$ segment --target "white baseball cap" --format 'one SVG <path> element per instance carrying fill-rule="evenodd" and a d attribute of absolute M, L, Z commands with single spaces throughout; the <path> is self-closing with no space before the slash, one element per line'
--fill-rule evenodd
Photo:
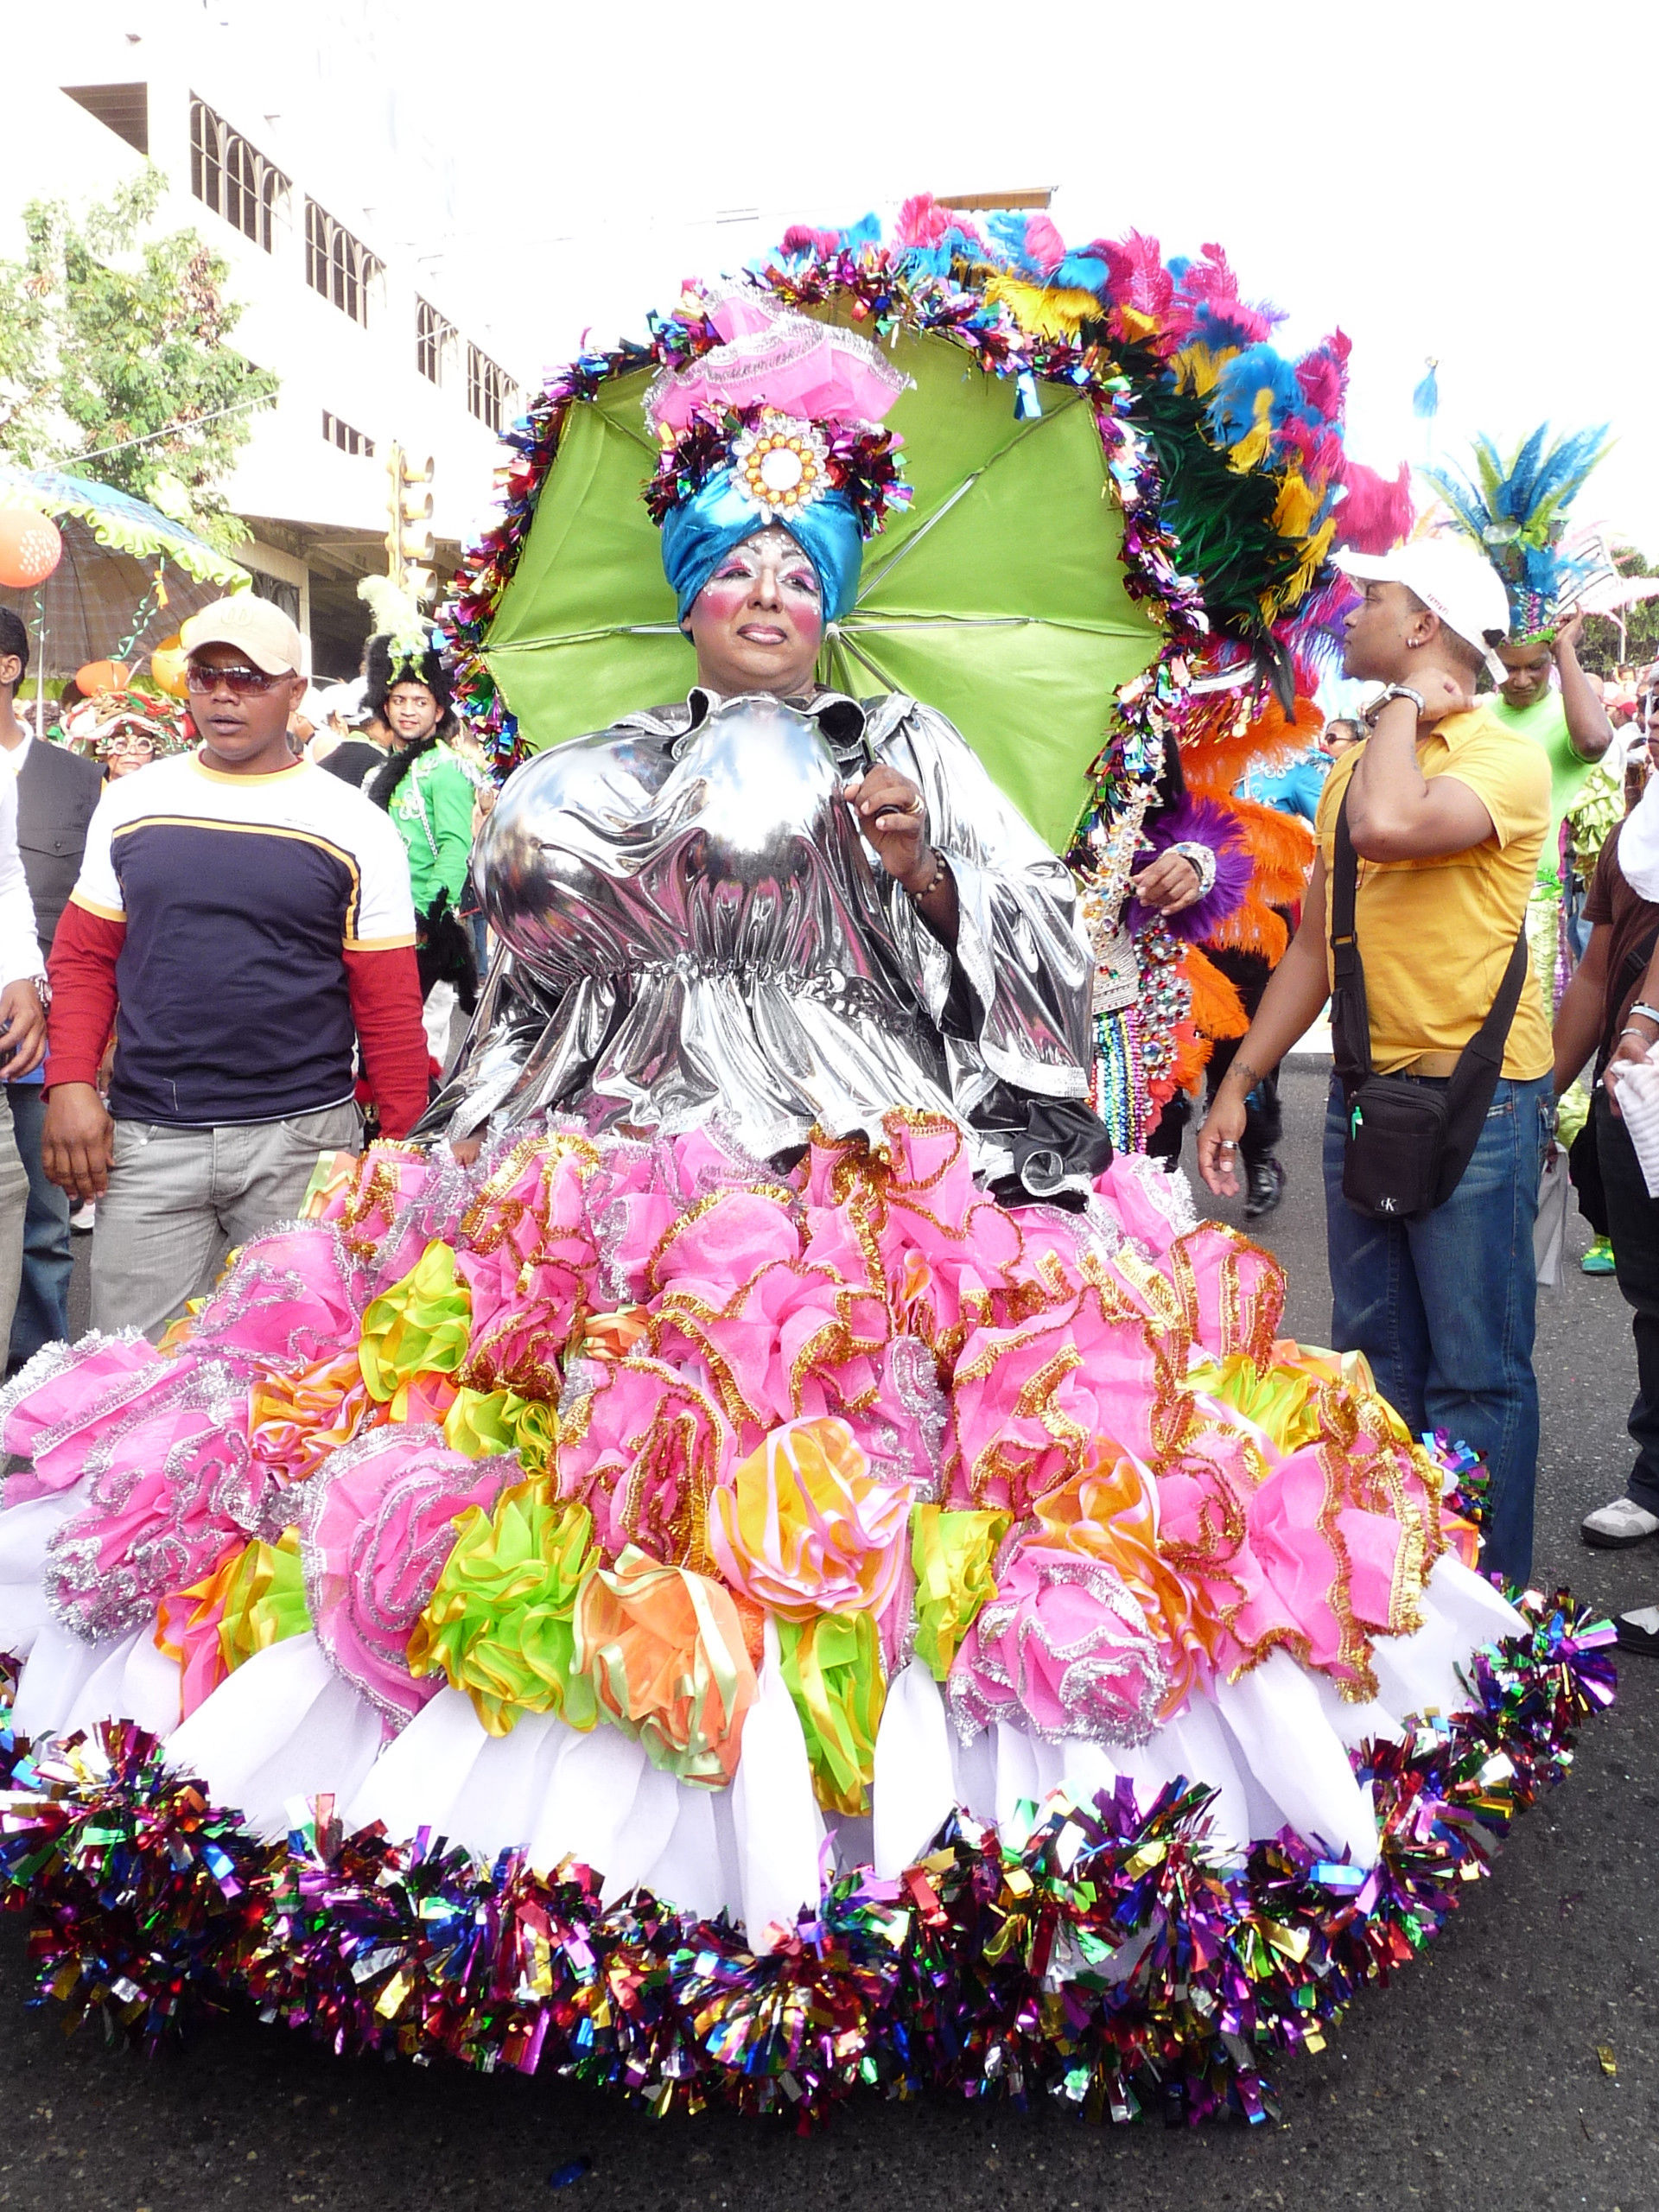
<path fill-rule="evenodd" d="M 214 643 L 227 645 L 244 651 L 257 667 L 268 675 L 302 672 L 304 647 L 299 629 L 276 605 L 245 589 L 208 606 L 185 621 L 179 635 L 187 655 Z"/>
<path fill-rule="evenodd" d="M 1471 545 L 1449 536 L 1430 536 L 1409 541 L 1379 556 L 1339 551 L 1335 564 L 1344 573 L 1361 581 L 1391 581 L 1403 585 L 1464 641 L 1483 652 L 1509 632 L 1510 617 L 1505 586 L 1488 560 Z"/>

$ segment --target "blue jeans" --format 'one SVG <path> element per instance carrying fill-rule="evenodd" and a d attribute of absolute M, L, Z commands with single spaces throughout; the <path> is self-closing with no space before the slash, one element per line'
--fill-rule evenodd
<path fill-rule="evenodd" d="M 1382 1393 L 1415 1434 L 1440 1427 L 1483 1454 L 1491 1475 L 1484 1567 L 1523 1584 L 1530 1577 L 1539 1417 L 1533 1354 L 1535 1297 L 1533 1231 L 1554 1088 L 1548 1077 L 1528 1083 L 1501 1079 L 1471 1160 L 1451 1199 L 1421 1220 L 1399 1224 L 1371 1218 L 1351 1208 L 1340 1191 L 1346 1118 L 1339 1084 L 1333 1077 L 1325 1125 L 1324 1158 L 1334 1348 L 1364 1353 Z"/>
<path fill-rule="evenodd" d="M 45 1115 L 44 1086 L 18 1082 L 6 1085 L 16 1146 L 28 1177 L 29 1189 L 24 1224 L 22 1277 L 10 1338 L 6 1371 L 14 1373 L 46 1344 L 67 1338 L 69 1331 L 68 1294 L 73 1265 L 70 1224 L 71 1203 L 67 1194 L 46 1179 L 41 1161 L 41 1141 Z"/>

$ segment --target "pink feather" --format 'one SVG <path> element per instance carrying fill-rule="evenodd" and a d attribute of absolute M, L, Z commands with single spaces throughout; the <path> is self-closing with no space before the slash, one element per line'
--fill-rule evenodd
<path fill-rule="evenodd" d="M 1350 461 L 1346 473 L 1346 495 L 1336 509 L 1335 543 L 1363 553 L 1382 554 L 1403 539 L 1412 528 L 1411 473 L 1408 464 L 1402 463 L 1398 476 L 1392 481 L 1362 462 Z"/>
<path fill-rule="evenodd" d="M 1065 257 L 1066 250 L 1064 241 L 1055 226 L 1046 215 L 1039 212 L 1031 214 L 1027 226 L 1025 239 L 1026 251 L 1046 275 L 1051 275 Z"/>

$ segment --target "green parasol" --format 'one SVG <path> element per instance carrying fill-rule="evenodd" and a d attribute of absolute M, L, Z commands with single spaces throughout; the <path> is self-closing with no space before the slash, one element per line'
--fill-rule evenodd
<path fill-rule="evenodd" d="M 1241 687 L 1290 696 L 1294 661 L 1332 620 L 1334 506 L 1354 480 L 1340 438 L 1346 342 L 1337 336 L 1293 365 L 1264 342 L 1274 317 L 1244 304 L 1219 249 L 1169 265 L 1140 234 L 1068 253 L 1045 217 L 992 213 L 982 230 L 928 200 L 913 201 L 886 242 L 872 220 L 841 233 L 795 232 L 745 280 L 782 305 L 858 331 L 912 380 L 885 420 L 901 436 L 912 499 L 866 544 L 855 607 L 827 637 L 821 677 L 855 694 L 901 690 L 946 712 L 1045 838 L 1064 851 L 1117 787 L 1156 781 L 1170 734 L 1187 742 L 1230 721 Z M 584 355 L 556 374 L 508 435 L 501 516 L 467 555 L 440 617 L 454 646 L 457 702 L 506 760 L 683 695 L 693 676 L 642 492 L 660 459 L 641 407 L 654 374 L 694 363 L 719 342 L 715 297 L 690 288 L 673 314 L 652 318 L 648 342 Z"/>
<path fill-rule="evenodd" d="M 822 674 L 854 696 L 901 690 L 947 714 L 1049 844 L 1062 849 L 1085 804 L 1116 688 L 1149 664 L 1163 639 L 1158 625 L 1128 597 L 1120 559 L 1123 531 L 1090 392 L 1070 384 L 1046 385 L 1038 411 L 1016 412 L 1020 385 L 982 369 L 945 336 L 901 333 L 888 358 L 913 380 L 887 419 L 904 439 L 905 471 L 914 497 L 867 546 L 856 609 L 830 635 Z M 620 714 L 683 696 L 696 675 L 692 652 L 676 627 L 656 531 L 639 494 L 658 456 L 640 407 L 652 372 L 643 369 L 607 380 L 589 405 L 574 409 L 543 490 L 524 552 L 490 626 L 482 655 L 531 747 L 543 747 L 603 726 Z"/>

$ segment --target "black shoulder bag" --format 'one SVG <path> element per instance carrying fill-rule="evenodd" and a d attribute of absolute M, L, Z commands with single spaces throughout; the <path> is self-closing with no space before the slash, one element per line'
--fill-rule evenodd
<path fill-rule="evenodd" d="M 1354 928 L 1357 864 L 1348 826 L 1345 791 L 1336 825 L 1334 868 L 1330 886 L 1333 978 L 1331 1018 L 1334 1068 L 1342 1083 L 1348 1116 L 1342 1187 L 1347 1204 L 1370 1217 L 1403 1221 L 1420 1219 L 1450 1198 L 1469 1164 L 1495 1094 L 1506 1042 L 1527 971 L 1525 916 L 1492 1007 L 1482 1025 L 1465 1046 L 1444 1089 L 1404 1077 L 1373 1073 L 1365 980 Z"/>

